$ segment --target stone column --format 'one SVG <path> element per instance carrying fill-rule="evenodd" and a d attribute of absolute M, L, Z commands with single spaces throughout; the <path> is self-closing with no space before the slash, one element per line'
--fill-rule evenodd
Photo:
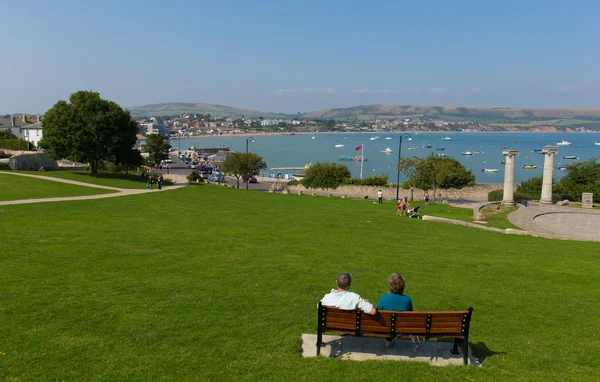
<path fill-rule="evenodd" d="M 504 188 L 502 204 L 509 206 L 515 206 L 514 197 L 514 178 L 515 160 L 517 155 L 518 157 L 519 152 L 515 150 L 508 150 L 503 152 L 503 156 L 505 156 L 505 167 Z"/>
<path fill-rule="evenodd" d="M 543 179 L 541 196 L 540 201 L 541 204 L 552 204 L 552 194 L 553 172 L 553 164 L 554 156 L 558 151 L 558 146 L 547 146 L 542 150 L 542 154 L 544 154 L 544 162 Z"/>

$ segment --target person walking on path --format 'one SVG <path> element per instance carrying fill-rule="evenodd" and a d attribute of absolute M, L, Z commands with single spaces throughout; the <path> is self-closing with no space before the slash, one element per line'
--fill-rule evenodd
<path fill-rule="evenodd" d="M 425 192 L 424 199 L 426 205 L 428 205 L 429 201 L 429 196 L 428 192 Z"/>
<path fill-rule="evenodd" d="M 148 175 L 147 185 L 146 188 L 151 189 L 153 188 L 153 180 L 151 175 Z"/>
<path fill-rule="evenodd" d="M 162 188 L 163 182 L 163 177 L 162 175 L 158 178 L 157 185 L 159 190 L 163 189 Z"/>
<path fill-rule="evenodd" d="M 382 204 L 383 198 L 383 194 L 381 190 L 379 190 L 377 194 L 378 199 L 378 203 L 381 204 Z"/>

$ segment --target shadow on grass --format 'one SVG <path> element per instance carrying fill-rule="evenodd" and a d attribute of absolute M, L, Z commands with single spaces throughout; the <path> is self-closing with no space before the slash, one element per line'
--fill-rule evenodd
<path fill-rule="evenodd" d="M 491 357 L 495 355 L 506 355 L 507 353 L 503 351 L 494 351 L 488 348 L 486 344 L 482 342 L 476 343 L 470 343 L 471 348 L 475 356 L 482 364 L 486 359 Z"/>
<path fill-rule="evenodd" d="M 124 180 L 133 182 L 140 183 L 140 185 L 145 185 L 147 181 L 147 178 L 141 175 L 137 174 L 130 174 L 108 173 L 100 173 L 93 175 L 89 173 L 85 172 L 74 172 L 74 174 L 91 178 L 105 179 L 109 179 Z M 166 186 L 173 185 L 173 183 L 165 179 L 163 183 Z M 165 177 L 165 175 L 162 176 Z"/>

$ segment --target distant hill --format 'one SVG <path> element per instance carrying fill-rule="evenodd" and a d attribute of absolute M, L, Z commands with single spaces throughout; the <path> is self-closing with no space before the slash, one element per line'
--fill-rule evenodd
<path fill-rule="evenodd" d="M 161 103 L 132 107 L 129 109 L 133 117 L 170 116 L 185 113 L 211 114 L 211 116 L 226 117 L 257 117 L 262 116 L 268 118 L 285 117 L 285 114 L 262 112 L 254 110 L 202 103 Z"/>
<path fill-rule="evenodd" d="M 512 123 L 549 120 L 559 120 L 574 119 L 596 121 L 600 121 L 600 108 L 525 108 L 503 107 L 455 106 L 411 105 L 363 105 L 345 108 L 325 109 L 304 114 L 303 118 L 320 119 L 355 120 L 371 120 L 379 118 L 416 117 L 426 117 L 434 119 L 461 120 L 475 120 L 485 123 Z"/>

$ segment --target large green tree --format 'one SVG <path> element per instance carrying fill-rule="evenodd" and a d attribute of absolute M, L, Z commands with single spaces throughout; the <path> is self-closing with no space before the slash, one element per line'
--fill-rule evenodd
<path fill-rule="evenodd" d="M 471 170 L 467 170 L 459 161 L 453 158 L 436 156 L 435 153 L 421 160 L 416 167 L 417 177 L 416 186 L 424 190 L 433 189 L 434 193 L 434 202 L 436 192 L 438 188 L 444 189 L 453 188 L 461 188 L 474 185 L 475 181 L 475 177 Z"/>
<path fill-rule="evenodd" d="M 149 161 L 151 165 L 158 164 L 162 161 L 167 154 L 171 146 L 165 141 L 165 137 L 161 135 L 157 134 L 148 134 L 146 142 L 142 147 L 142 151 L 149 154 Z"/>
<path fill-rule="evenodd" d="M 411 191 L 411 195 L 410 200 L 413 201 L 414 199 L 414 190 L 416 186 L 418 178 L 417 168 L 419 164 L 423 159 L 415 156 L 409 157 L 404 157 L 399 160 L 398 169 L 405 175 L 407 183 Z"/>
<path fill-rule="evenodd" d="M 254 153 L 249 153 L 231 152 L 221 164 L 220 169 L 226 174 L 234 176 L 237 180 L 237 187 L 239 188 L 240 177 L 246 179 L 246 188 L 248 188 L 248 177 L 259 175 L 260 171 L 266 169 L 267 165 L 261 156 Z"/>
<path fill-rule="evenodd" d="M 101 98 L 99 93 L 90 91 L 79 91 L 70 95 L 69 102 L 60 99 L 45 115 L 42 124 L 44 135 L 40 145 L 49 157 L 56 160 L 65 158 L 77 162 L 89 162 L 92 174 L 97 173 L 99 162 L 103 160 L 115 162 L 117 157 L 130 150 L 136 142 L 137 124 L 131 118 L 129 111 L 122 109 L 118 104 Z"/>
<path fill-rule="evenodd" d="M 303 185 L 308 188 L 319 188 L 334 189 L 338 187 L 348 178 L 352 175 L 347 166 L 330 162 L 317 162 L 306 170 L 305 176 L 302 181 Z"/>
<path fill-rule="evenodd" d="M 598 163 L 596 158 L 591 158 L 583 162 L 577 162 L 569 166 L 567 170 L 567 174 L 557 183 L 556 188 L 557 192 L 566 196 L 571 200 L 577 201 L 581 201 L 582 193 L 587 192 L 593 192 L 594 202 L 600 202 L 600 163 Z"/>

